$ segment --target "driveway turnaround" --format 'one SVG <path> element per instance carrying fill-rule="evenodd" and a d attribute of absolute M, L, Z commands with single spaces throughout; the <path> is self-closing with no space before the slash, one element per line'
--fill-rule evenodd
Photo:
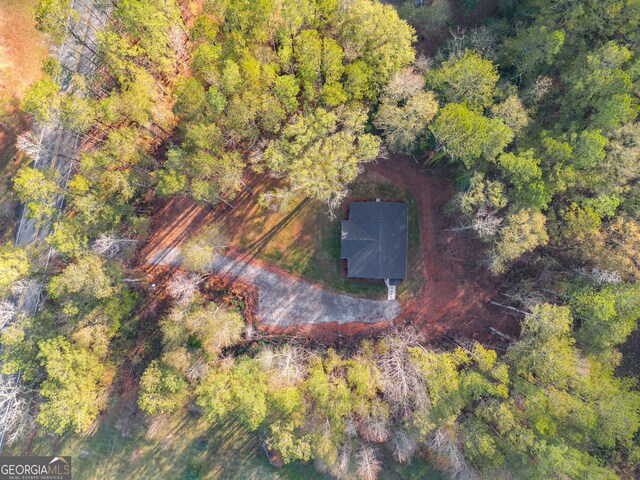
<path fill-rule="evenodd" d="M 257 288 L 258 298 L 258 317 L 262 324 L 277 327 L 284 327 L 295 325 L 332 323 L 345 324 L 355 322 L 374 323 L 392 320 L 399 315 L 401 308 L 397 301 L 383 301 L 358 298 L 325 290 L 302 279 L 266 268 L 256 263 L 252 263 L 226 255 L 220 255 L 210 266 L 210 272 L 252 284 Z M 154 264 L 179 265 L 179 250 L 174 248 L 156 252 L 149 261 Z"/>

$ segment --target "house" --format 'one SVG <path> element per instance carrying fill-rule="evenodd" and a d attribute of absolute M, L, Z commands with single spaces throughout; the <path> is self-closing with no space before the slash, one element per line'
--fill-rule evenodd
<path fill-rule="evenodd" d="M 396 202 L 384 202 L 378 200 L 366 202 L 352 202 L 349 206 L 349 218 L 342 221 L 341 238 L 341 258 L 347 260 L 347 274 L 348 278 L 371 279 L 384 279 L 388 289 L 388 299 L 394 299 L 396 286 L 406 277 L 407 269 L 408 235 L 408 211 L 407 204 Z"/>

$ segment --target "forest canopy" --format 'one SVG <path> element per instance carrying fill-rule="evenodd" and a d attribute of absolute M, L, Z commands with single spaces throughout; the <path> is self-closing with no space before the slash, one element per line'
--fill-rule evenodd
<path fill-rule="evenodd" d="M 36 425 L 56 436 L 94 433 L 123 378 L 135 384 L 136 404 L 152 434 L 171 414 L 188 409 L 214 426 L 231 419 L 255 434 L 286 463 L 307 462 L 334 478 L 375 480 L 387 461 L 406 463 L 425 455 L 452 478 L 611 479 L 637 476 L 640 457 L 640 396 L 637 367 L 623 362 L 622 346 L 637 332 L 640 305 L 640 3 L 636 0 L 503 0 L 483 22 L 440 41 L 437 32 L 457 15 L 472 16 L 482 2 L 464 1 L 456 12 L 446 0 L 415 8 L 413 1 L 384 3 L 374 0 L 209 0 L 202 2 L 131 0 L 94 2 L 100 26 L 94 38 L 84 38 L 79 30 L 82 15 L 69 0 L 39 0 L 34 11 L 37 28 L 58 42 L 69 37 L 91 54 L 91 75 L 70 70 L 61 58 L 46 60 L 43 77 L 27 91 L 21 104 L 40 128 L 54 126 L 76 136 L 83 146 L 71 160 L 68 175 L 34 165 L 21 167 L 12 179 L 14 192 L 43 239 L 28 245 L 0 247 L 0 358 L 2 373 L 22 380 L 0 391 L 12 406 L 1 421 L 10 441 L 19 441 Z M 332 346 L 282 335 L 262 335 L 249 321 L 245 299 L 222 294 L 209 284 L 209 266 L 227 248 L 228 238 L 222 226 L 211 223 L 183 243 L 179 269 L 167 270 L 161 289 L 143 287 L 145 271 L 136 261 L 147 239 L 152 212 L 166 199 L 189 197 L 200 203 L 229 209 L 243 192 L 253 194 L 246 177 L 261 174 L 270 187 L 260 194 L 260 206 L 289 211 L 294 200 L 313 199 L 335 215 L 368 161 L 404 161 L 406 156 L 429 174 L 455 179 L 455 192 L 443 210 L 459 235 L 473 235 L 485 243 L 482 272 L 499 286 L 500 308 L 508 309 L 521 332 L 516 339 L 497 332 L 496 348 L 453 335 L 427 339 L 412 325 L 403 325 L 369 338 Z M 25 135 L 20 148 L 37 159 L 42 147 Z M 164 306 L 149 313 L 149 304 L 162 291 Z M 37 309 L 25 309 L 23 299 L 35 292 Z"/>

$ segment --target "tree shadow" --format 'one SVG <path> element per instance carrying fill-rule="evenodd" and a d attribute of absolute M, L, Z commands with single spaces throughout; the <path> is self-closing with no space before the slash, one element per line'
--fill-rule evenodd
<path fill-rule="evenodd" d="M 244 256 L 254 257 L 261 253 L 274 237 L 286 227 L 292 220 L 309 202 L 309 197 L 306 197 L 292 210 L 281 220 L 258 239 L 251 243 L 246 249 L 246 253 Z"/>

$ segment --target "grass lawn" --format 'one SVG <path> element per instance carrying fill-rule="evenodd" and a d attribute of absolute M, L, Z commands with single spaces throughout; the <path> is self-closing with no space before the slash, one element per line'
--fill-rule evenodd
<path fill-rule="evenodd" d="M 342 210 L 337 212 L 335 218 L 330 218 L 325 204 L 312 200 L 301 198 L 286 212 L 273 212 L 259 205 L 255 202 L 240 211 L 235 212 L 226 220 L 231 231 L 231 246 L 253 253 L 261 260 L 302 276 L 333 290 L 371 298 L 385 298 L 387 288 L 382 281 L 376 282 L 360 281 L 346 278 L 341 271 L 340 256 L 340 222 L 342 218 Z M 409 206 L 409 280 L 405 281 L 399 289 L 400 298 L 408 298 L 419 289 L 422 284 L 418 221 L 418 214 L 413 196 L 390 183 L 361 175 L 351 188 L 351 196 L 345 200 L 345 205 L 354 200 L 368 200 L 378 198 L 385 200 L 406 201 Z M 230 224 L 237 224 L 234 229 Z"/>
<path fill-rule="evenodd" d="M 40 433 L 33 440 L 30 455 L 44 455 L 59 454 L 73 456 L 72 465 L 74 478 L 78 480 L 101 479 L 172 479 L 221 479 L 283 480 L 287 479 L 316 480 L 331 478 L 316 472 L 313 465 L 299 463 L 279 468 L 272 467 L 267 461 L 258 435 L 248 431 L 233 421 L 212 426 L 202 418 L 186 412 L 173 415 L 169 423 L 153 441 L 145 438 L 146 428 L 140 421 L 141 413 L 130 415 L 134 412 L 116 404 L 110 408 L 94 435 L 86 437 L 68 434 L 58 441 L 53 437 Z M 444 478 L 426 462 L 416 458 L 411 464 L 402 466 L 388 460 L 389 466 L 378 478 L 393 480 L 439 480 Z M 21 446 L 16 445 L 6 450 L 5 454 L 16 455 L 21 454 Z"/>

